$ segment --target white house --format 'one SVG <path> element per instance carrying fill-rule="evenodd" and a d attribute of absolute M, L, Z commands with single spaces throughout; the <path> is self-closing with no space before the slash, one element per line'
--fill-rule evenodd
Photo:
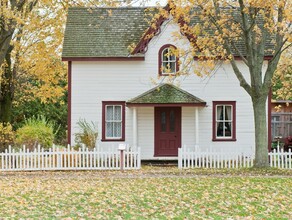
<path fill-rule="evenodd" d="M 74 134 L 79 131 L 76 123 L 81 119 L 98 124 L 99 140 L 99 145 L 108 145 L 126 143 L 133 147 L 141 147 L 141 158 L 145 160 L 150 159 L 176 159 L 180 147 L 185 146 L 206 149 L 211 147 L 219 151 L 252 151 L 254 146 L 254 125 L 252 105 L 250 97 L 239 84 L 230 64 L 222 62 L 215 74 L 209 77 L 200 77 L 194 74 L 187 76 L 175 76 L 175 72 L 183 67 L 177 63 L 178 58 L 169 52 L 176 47 L 190 47 L 187 37 L 175 41 L 173 32 L 179 33 L 180 29 L 179 25 L 162 19 L 158 20 L 155 28 L 149 28 L 149 24 L 145 20 L 145 8 L 137 7 L 130 8 L 69 8 L 64 41 L 62 60 L 68 61 L 69 109 L 68 125 L 69 143 L 74 144 Z M 133 53 L 129 52 L 129 47 L 133 42 L 136 46 Z M 248 74 L 247 68 L 238 60 L 238 64 Z M 145 37 L 149 32 L 153 33 L 152 37 Z M 174 84 L 168 84 L 170 76 Z M 164 71 L 163 67 L 168 67 L 168 71 Z"/>

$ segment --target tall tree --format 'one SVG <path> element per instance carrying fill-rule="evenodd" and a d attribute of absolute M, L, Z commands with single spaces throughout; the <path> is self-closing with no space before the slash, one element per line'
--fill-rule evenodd
<path fill-rule="evenodd" d="M 105 0 L 100 1 L 90 0 L 68 0 L 64 1 L 56 0 L 0 0 L 0 97 L 0 122 L 10 122 L 12 105 L 14 101 L 25 100 L 32 98 L 38 97 L 44 102 L 58 100 L 64 91 L 64 86 L 60 86 L 59 81 L 65 78 L 66 70 L 60 58 L 63 35 L 65 24 L 67 7 L 72 6 L 89 6 L 93 7 L 107 5 L 111 6 L 130 5 L 135 1 L 129 1 L 119 0 L 115 1 Z"/>
<path fill-rule="evenodd" d="M 279 62 L 277 69 L 273 78 L 273 99 L 280 100 L 292 100 L 292 52 L 290 47 L 290 50 L 288 50 L 284 53 Z"/>
<path fill-rule="evenodd" d="M 13 39 L 20 39 L 19 33 L 20 34 L 24 25 L 24 20 L 31 11 L 36 4 L 37 0 L 30 1 L 20 0 L 19 1 L 13 0 L 1 0 L 0 3 L 1 8 L 0 9 L 1 14 L 0 15 L 0 121 L 6 122 L 10 121 L 12 101 L 13 100 L 14 86 L 13 87 L 16 70 L 13 67 L 13 61 L 11 57 L 14 46 L 12 43 Z"/>
<path fill-rule="evenodd" d="M 268 144 L 266 107 L 267 99 L 272 83 L 272 79 L 278 64 L 281 55 L 287 48 L 291 46 L 292 39 L 291 34 L 291 28 L 292 13 L 291 8 L 292 2 L 289 0 L 181 0 L 169 2 L 173 19 L 181 24 L 182 32 L 190 39 L 192 46 L 189 51 L 180 51 L 182 55 L 189 54 L 192 60 L 196 56 L 200 61 L 210 63 L 210 60 L 224 59 L 229 61 L 240 84 L 251 98 L 253 107 L 255 131 L 255 149 L 256 147 L 255 164 L 256 167 L 265 167 L 269 166 L 268 159 Z M 248 78 L 242 71 L 238 63 L 243 63 L 247 68 L 249 72 Z M 192 20 L 200 21 L 191 23 Z M 236 61 L 239 57 L 241 62 Z"/>

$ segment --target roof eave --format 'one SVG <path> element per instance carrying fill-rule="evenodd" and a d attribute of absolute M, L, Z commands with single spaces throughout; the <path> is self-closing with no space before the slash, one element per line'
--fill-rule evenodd
<path fill-rule="evenodd" d="M 127 57 L 62 57 L 62 61 L 144 61 L 145 59 L 145 57 L 143 56 L 129 56 Z"/>
<path fill-rule="evenodd" d="M 126 102 L 126 106 L 129 107 L 206 107 L 206 102 L 198 103 L 132 103 Z"/>

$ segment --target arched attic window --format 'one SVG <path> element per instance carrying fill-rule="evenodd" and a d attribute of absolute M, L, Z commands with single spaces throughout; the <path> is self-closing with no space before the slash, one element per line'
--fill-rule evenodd
<path fill-rule="evenodd" d="M 166 44 L 160 48 L 158 56 L 159 56 L 159 74 L 162 75 L 174 75 L 179 69 L 179 65 L 177 56 L 175 54 L 175 50 L 177 49 L 174 45 L 168 44 Z"/>

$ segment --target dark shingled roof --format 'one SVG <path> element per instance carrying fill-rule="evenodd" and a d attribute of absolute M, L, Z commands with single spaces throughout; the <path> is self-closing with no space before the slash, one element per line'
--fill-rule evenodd
<path fill-rule="evenodd" d="M 128 57 L 130 56 L 143 57 L 143 54 L 137 54 L 131 55 L 128 47 L 132 44 L 138 44 L 146 30 L 149 28 L 149 24 L 146 19 L 150 11 L 143 7 L 131 7 L 109 8 L 92 8 L 72 7 L 74 8 L 69 8 L 64 39 L 62 58 L 75 58 L 113 57 Z M 271 38 L 268 38 L 266 45 L 266 56 L 270 55 L 274 45 L 272 43 Z M 243 41 L 240 40 L 235 43 L 240 52 L 245 56 L 245 49 Z M 194 16 L 191 21 L 191 26 L 201 22 L 198 16 Z M 238 16 L 238 10 L 234 10 L 234 17 Z M 151 13 L 156 12 L 153 9 Z M 212 32 L 212 30 L 207 30 L 208 32 Z M 234 50 L 233 54 L 237 54 Z"/>
<path fill-rule="evenodd" d="M 62 57 L 127 57 L 129 54 L 128 46 L 134 43 L 138 43 L 142 35 L 149 25 L 145 19 L 145 8 L 139 7 L 109 8 L 95 8 L 93 9 L 77 7 L 69 8 L 64 39 L 63 50 Z"/>
<path fill-rule="evenodd" d="M 127 104 L 199 104 L 204 105 L 207 103 L 206 102 L 187 92 L 173 85 L 169 84 L 162 84 L 158 86 L 134 98 L 128 101 Z"/>

